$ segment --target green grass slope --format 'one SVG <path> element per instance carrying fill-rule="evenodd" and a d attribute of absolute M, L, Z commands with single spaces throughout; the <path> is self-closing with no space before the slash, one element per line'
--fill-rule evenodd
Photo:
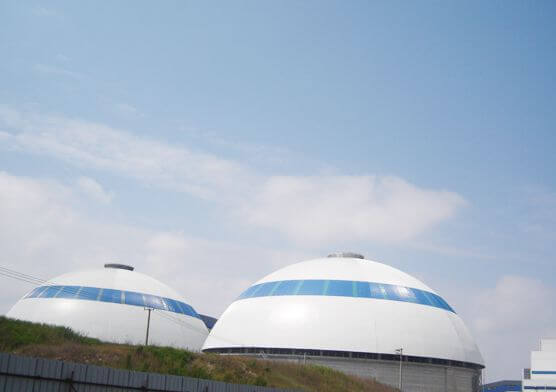
<path fill-rule="evenodd" d="M 146 371 L 215 380 L 235 383 L 299 389 L 306 391 L 333 392 L 345 391 L 392 392 L 397 390 L 372 381 L 346 375 L 340 372 L 321 366 L 263 360 L 244 357 L 196 353 L 168 347 L 148 347 L 106 343 L 79 335 L 70 329 L 15 320 L 0 316 L 0 351 L 30 356 L 72 361 L 131 370 Z"/>

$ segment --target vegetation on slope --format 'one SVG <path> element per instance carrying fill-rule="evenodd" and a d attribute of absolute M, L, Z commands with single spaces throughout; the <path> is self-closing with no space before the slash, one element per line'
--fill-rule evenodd
<path fill-rule="evenodd" d="M 201 354 L 168 347 L 136 346 L 106 343 L 82 336 L 65 327 L 58 327 L 15 320 L 0 316 L 0 351 L 32 356 L 72 361 L 132 370 L 145 371 L 208 379 L 236 383 L 298 389 L 306 391 L 351 391 L 392 392 L 396 390 L 372 381 L 350 376 L 322 366 L 263 360 L 236 356 L 222 356 L 214 354 Z"/>

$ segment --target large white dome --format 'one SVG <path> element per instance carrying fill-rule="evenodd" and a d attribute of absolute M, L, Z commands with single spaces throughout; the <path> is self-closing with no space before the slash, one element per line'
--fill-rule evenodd
<path fill-rule="evenodd" d="M 483 359 L 472 337 L 460 317 L 437 293 L 417 279 L 401 271 L 384 264 L 364 259 L 358 255 L 348 254 L 306 261 L 283 268 L 266 276 L 249 288 L 234 302 L 225 311 L 217 322 L 203 346 L 203 351 L 227 353 L 255 352 L 266 349 L 296 349 L 298 353 L 321 349 L 321 355 L 346 355 L 363 358 L 367 353 L 382 354 L 382 358 L 395 354 L 396 349 L 403 348 L 404 355 L 432 363 L 458 363 L 475 368 L 483 367 Z"/>
<path fill-rule="evenodd" d="M 65 274 L 57 277 L 34 289 L 17 302 L 7 314 L 8 317 L 35 322 L 66 326 L 85 335 L 107 341 L 119 343 L 144 344 L 145 340 L 148 313 L 145 308 L 154 309 L 150 318 L 149 344 L 171 346 L 199 350 L 208 334 L 208 330 L 196 311 L 178 293 L 162 283 L 144 274 L 133 271 L 131 267 L 114 264 L 102 269 L 88 270 Z"/>

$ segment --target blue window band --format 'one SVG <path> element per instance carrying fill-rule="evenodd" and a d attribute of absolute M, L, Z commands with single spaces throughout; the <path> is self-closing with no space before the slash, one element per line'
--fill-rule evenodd
<path fill-rule="evenodd" d="M 24 299 L 31 298 L 54 298 L 84 300 L 106 302 L 137 306 L 153 308 L 186 315 L 201 319 L 192 306 L 182 302 L 168 298 L 142 293 L 103 288 L 80 286 L 67 286 L 51 285 L 37 287 L 25 296 Z"/>
<path fill-rule="evenodd" d="M 556 375 L 556 371 L 539 371 L 533 370 L 532 369 L 531 374 L 543 374 Z"/>
<path fill-rule="evenodd" d="M 285 280 L 283 281 L 277 281 L 261 283 L 250 287 L 239 296 L 237 300 L 260 297 L 294 295 L 337 296 L 346 297 L 367 298 L 389 300 L 414 303 L 444 309 L 454 313 L 455 312 L 446 301 L 436 294 L 422 290 L 408 287 L 388 284 L 371 282 L 339 280 Z"/>

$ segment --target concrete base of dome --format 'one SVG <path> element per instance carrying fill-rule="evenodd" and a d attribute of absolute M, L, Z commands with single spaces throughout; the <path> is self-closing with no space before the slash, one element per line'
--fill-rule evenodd
<path fill-rule="evenodd" d="M 403 362 L 402 369 L 402 388 L 404 392 L 479 392 L 481 383 L 481 370 L 462 367 L 453 367 L 430 364 Z M 297 356 L 273 354 L 240 354 L 246 356 L 275 360 L 282 360 L 299 363 L 323 365 L 349 374 L 365 378 L 372 378 L 382 383 L 395 387 L 399 387 L 399 362 L 349 358 L 344 358 L 317 356 Z M 225 355 L 239 355 L 237 354 L 221 354 Z"/>

